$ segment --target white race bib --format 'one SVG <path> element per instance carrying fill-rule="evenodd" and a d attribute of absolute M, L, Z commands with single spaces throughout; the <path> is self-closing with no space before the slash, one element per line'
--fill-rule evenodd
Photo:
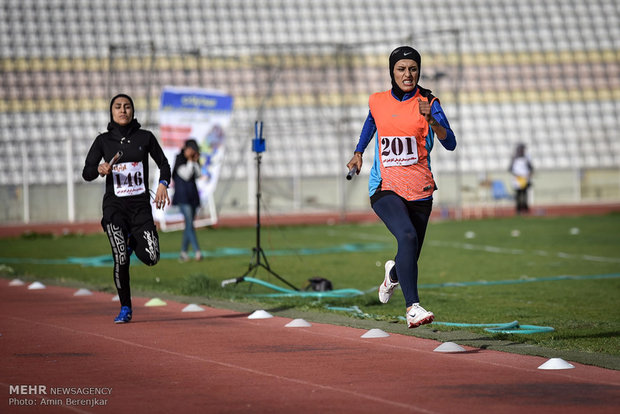
<path fill-rule="evenodd" d="M 112 170 L 113 175 L 114 191 L 115 195 L 119 197 L 123 197 L 137 195 L 146 192 L 144 178 L 143 166 L 142 162 L 126 162 L 113 165 Z"/>
<path fill-rule="evenodd" d="M 415 137 L 396 136 L 383 136 L 381 139 L 381 160 L 384 167 L 403 166 L 413 165 L 418 163 L 418 155 L 416 139 Z"/>

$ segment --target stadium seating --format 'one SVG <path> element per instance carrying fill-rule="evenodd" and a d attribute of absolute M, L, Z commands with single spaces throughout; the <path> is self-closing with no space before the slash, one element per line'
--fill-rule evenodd
<path fill-rule="evenodd" d="M 422 83 L 434 90 L 441 99 L 459 139 L 458 161 L 438 147 L 433 153 L 433 168 L 449 173 L 506 171 L 515 144 L 526 142 L 536 169 L 615 168 L 620 167 L 620 4 L 614 0 L 519 0 L 453 0 L 415 3 L 392 0 L 254 0 L 137 0 L 130 2 L 118 0 L 5 0 L 0 7 L 0 59 L 3 68 L 0 88 L 0 185 L 18 185 L 22 182 L 21 161 L 22 141 L 40 167 L 32 170 L 31 183 L 64 183 L 64 154 L 67 138 L 72 140 L 74 178 L 79 179 L 83 159 L 94 137 L 107 126 L 109 97 L 122 89 L 144 105 L 136 108 L 140 121 L 150 115 L 148 128 L 157 133 L 156 115 L 159 92 L 164 85 L 192 86 L 223 90 L 235 96 L 236 106 L 228 136 L 229 155 L 221 177 L 245 178 L 253 123 L 265 98 L 264 121 L 270 128 L 267 176 L 287 177 L 300 163 L 303 176 L 340 175 L 356 142 L 367 111 L 366 100 L 370 93 L 387 88 L 387 54 L 394 46 L 409 42 L 423 52 Z"/>

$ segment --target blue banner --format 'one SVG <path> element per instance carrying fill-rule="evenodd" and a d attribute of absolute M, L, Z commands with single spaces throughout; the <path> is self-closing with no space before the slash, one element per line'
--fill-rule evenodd
<path fill-rule="evenodd" d="M 231 111 L 233 107 L 233 97 L 229 95 L 221 94 L 211 91 L 198 91 L 195 89 L 171 88 L 164 90 L 161 96 L 161 110 L 188 110 L 211 111 Z"/>

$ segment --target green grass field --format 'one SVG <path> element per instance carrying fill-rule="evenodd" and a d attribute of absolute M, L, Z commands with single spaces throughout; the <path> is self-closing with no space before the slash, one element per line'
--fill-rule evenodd
<path fill-rule="evenodd" d="M 430 224 L 420 263 L 420 294 L 422 305 L 436 314 L 436 321 L 473 324 L 502 323 L 517 320 L 522 324 L 553 327 L 555 332 L 531 334 L 491 334 L 478 327 L 452 327 L 433 324 L 432 328 L 440 331 L 465 330 L 519 343 L 527 343 L 557 350 L 570 350 L 619 356 L 620 349 L 620 213 L 601 216 L 551 218 L 537 217 L 435 222 Z M 367 293 L 351 298 L 268 298 L 255 296 L 276 292 L 268 288 L 247 282 L 220 288 L 220 281 L 242 275 L 248 269 L 256 239 L 254 228 L 216 229 L 200 229 L 198 235 L 202 250 L 208 256 L 201 262 L 178 263 L 181 232 L 159 234 L 163 258 L 158 265 L 150 268 L 138 263 L 134 255 L 131 273 L 133 291 L 159 292 L 168 294 L 197 296 L 195 302 L 217 299 L 258 302 L 270 307 L 284 306 L 327 313 L 326 306 L 347 307 L 358 306 L 368 317 L 405 324 L 397 318 L 404 315 L 404 298 L 398 290 L 388 305 L 381 305 L 377 299 L 376 288 L 383 278 L 383 263 L 394 256 L 397 246 L 382 223 L 361 225 L 262 227 L 262 245 L 272 269 L 296 287 L 304 287 L 310 277 L 328 278 L 336 289 L 354 288 Z M 111 257 L 107 240 L 102 234 L 58 237 L 38 235 L 0 240 L 0 275 L 6 278 L 20 277 L 24 279 L 87 285 L 95 289 L 113 292 Z M 255 277 L 285 288 L 277 279 L 260 269 Z"/>

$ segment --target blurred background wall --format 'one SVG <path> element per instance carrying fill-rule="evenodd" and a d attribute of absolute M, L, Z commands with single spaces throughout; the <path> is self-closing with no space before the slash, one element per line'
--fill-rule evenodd
<path fill-rule="evenodd" d="M 371 93 L 389 88 L 388 55 L 397 45 L 410 44 L 422 53 L 421 83 L 439 97 L 457 136 L 456 152 L 447 152 L 437 143 L 430 157 L 440 191 L 435 193 L 436 206 L 452 215 L 473 215 L 512 202 L 493 192 L 492 181 L 500 181 L 510 194 L 509 162 L 517 143 L 525 143 L 535 169 L 531 206 L 620 202 L 620 3 L 614 0 L 446 0 L 442 1 L 342 0 L 1 0 L 0 13 L 0 221 L 4 223 L 99 220 L 104 180 L 86 183 L 80 178 L 84 159 L 93 139 L 108 126 L 110 97 L 121 91 L 134 97 L 137 120 L 159 137 L 158 114 L 160 92 L 165 85 L 216 89 L 234 96 L 232 123 L 226 132 L 226 155 L 214 199 L 220 216 L 251 215 L 255 209 L 255 158 L 251 148 L 255 120 L 263 120 L 267 149 L 261 162 L 262 199 L 269 214 L 360 211 L 369 209 L 366 186 L 374 148 L 367 148 L 362 175 L 349 183 L 343 179 L 368 110 L 367 99 Z"/>

